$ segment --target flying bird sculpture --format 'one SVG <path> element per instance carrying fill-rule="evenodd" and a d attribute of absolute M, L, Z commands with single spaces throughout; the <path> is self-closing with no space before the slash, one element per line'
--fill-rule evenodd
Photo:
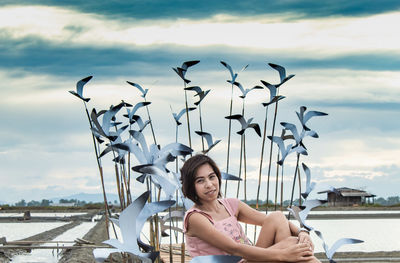
<path fill-rule="evenodd" d="M 140 102 L 136 104 L 135 105 L 131 111 L 128 107 L 127 110 L 127 114 L 124 114 L 123 116 L 128 118 L 130 123 L 132 120 L 132 118 L 139 109 L 148 105 L 152 103 L 150 102 Z"/>
<path fill-rule="evenodd" d="M 300 154 L 307 155 L 307 153 L 306 149 L 301 146 L 294 148 L 293 149 L 292 144 L 289 144 L 289 145 L 285 147 L 284 138 L 283 140 L 281 136 L 267 136 L 268 138 L 278 145 L 280 153 L 281 153 L 281 158 L 278 162 L 278 164 L 282 166 L 286 158 L 290 153 L 295 152 L 299 153 Z"/>
<path fill-rule="evenodd" d="M 243 99 L 246 98 L 247 94 L 251 91 L 257 89 L 263 89 L 262 87 L 258 86 L 254 86 L 253 88 L 249 89 L 244 89 L 242 85 L 238 82 L 234 82 L 233 85 L 237 86 L 240 90 L 242 94 L 242 95 L 238 96 Z"/>
<path fill-rule="evenodd" d="M 295 111 L 302 125 L 304 130 L 309 131 L 310 131 L 310 128 L 307 127 L 306 124 L 312 117 L 319 116 L 325 116 L 329 114 L 323 112 L 317 111 L 309 111 L 306 113 L 304 112 L 308 109 L 304 106 L 301 106 L 300 108 L 300 112 Z"/>
<path fill-rule="evenodd" d="M 235 82 L 238 75 L 238 73 L 234 73 L 232 67 L 227 63 L 223 61 L 220 61 L 221 64 L 226 68 L 227 68 L 230 73 L 231 77 L 231 79 L 226 81 L 232 84 Z M 243 67 L 241 71 L 243 71 L 250 65 L 247 65 Z"/>
<path fill-rule="evenodd" d="M 185 78 L 186 73 L 189 67 L 193 66 L 199 63 L 201 61 L 197 60 L 193 60 L 195 61 L 187 61 L 183 63 L 181 67 L 173 68 L 173 69 L 182 79 L 186 84 L 190 83 L 191 81 Z"/>
<path fill-rule="evenodd" d="M 316 230 L 314 232 L 316 233 L 318 237 L 322 240 L 325 253 L 330 263 L 337 263 L 335 262 L 337 261 L 333 260 L 333 256 L 340 247 L 346 244 L 354 244 L 361 243 L 365 242 L 362 240 L 351 238 L 342 238 L 338 240 L 329 248 L 327 244 L 326 244 L 321 232 Z"/>
<path fill-rule="evenodd" d="M 237 134 L 242 135 L 245 131 L 245 130 L 249 128 L 253 128 L 257 134 L 257 135 L 261 137 L 261 133 L 259 125 L 256 123 L 251 123 L 253 119 L 254 118 L 250 118 L 246 121 L 242 115 L 238 114 L 235 115 L 227 116 L 224 118 L 229 119 L 234 119 L 239 121 L 241 125 L 241 130 L 237 132 Z"/>
<path fill-rule="evenodd" d="M 270 63 L 267 64 L 278 72 L 280 77 L 280 83 L 275 85 L 277 87 L 279 87 L 287 81 L 291 79 L 291 78 L 295 76 L 295 75 L 291 74 L 293 75 L 286 76 L 286 69 L 282 66 L 276 64 Z"/>
<path fill-rule="evenodd" d="M 195 133 L 205 138 L 207 142 L 208 148 L 203 151 L 202 150 L 203 154 L 207 154 L 213 147 L 221 141 L 222 140 L 219 140 L 213 141 L 212 135 L 210 133 L 198 131 L 195 131 Z"/>
<path fill-rule="evenodd" d="M 301 226 L 306 228 L 310 231 L 314 229 L 314 228 L 307 224 L 306 220 L 310 211 L 314 208 L 320 206 L 326 202 L 327 201 L 319 200 L 306 200 L 301 207 L 293 206 L 291 208 L 287 208 L 293 215 L 298 222 L 299 222 Z"/>
<path fill-rule="evenodd" d="M 184 90 L 187 90 L 196 92 L 197 93 L 193 96 L 197 96 L 199 97 L 199 101 L 195 102 L 194 105 L 196 105 L 196 106 L 200 104 L 202 100 L 203 100 L 210 91 L 210 90 L 203 91 L 199 86 L 192 86 L 190 87 L 184 88 Z"/>
<path fill-rule="evenodd" d="M 265 107 L 278 101 L 285 98 L 284 96 L 277 95 L 277 87 L 274 85 L 267 82 L 263 80 L 261 80 L 262 84 L 269 90 L 270 98 L 270 99 L 268 102 L 264 103 L 261 104 Z M 255 86 L 258 87 L 263 88 L 260 86 Z"/>
<path fill-rule="evenodd" d="M 179 121 L 183 114 L 186 113 L 186 108 L 184 108 L 177 114 L 173 112 L 172 113 L 172 114 L 177 126 L 181 125 L 182 123 Z M 195 107 L 189 107 L 188 110 L 189 111 L 195 110 L 197 108 Z M 172 107 L 171 110 L 172 112 Z"/>
<path fill-rule="evenodd" d="M 141 97 L 145 98 L 147 94 L 148 90 L 149 89 L 143 89 L 139 84 L 128 81 L 127 82 L 127 83 L 135 87 L 142 93 Z"/>
<path fill-rule="evenodd" d="M 91 99 L 83 97 L 83 88 L 85 84 L 89 82 L 92 78 L 92 76 L 89 76 L 77 82 L 76 87 L 76 92 L 74 91 L 68 91 L 72 94 L 84 101 L 87 102 Z"/>
<path fill-rule="evenodd" d="M 301 133 L 298 132 L 296 125 L 293 125 L 295 124 L 284 122 L 279 123 L 286 129 L 291 131 L 292 134 L 296 143 L 293 147 L 294 148 L 300 146 L 301 146 L 305 149 L 307 149 L 303 143 L 303 139 L 307 136 L 314 137 L 312 138 L 317 138 L 319 137 L 317 133 L 316 132 L 311 130 L 307 131 L 303 129 Z"/>

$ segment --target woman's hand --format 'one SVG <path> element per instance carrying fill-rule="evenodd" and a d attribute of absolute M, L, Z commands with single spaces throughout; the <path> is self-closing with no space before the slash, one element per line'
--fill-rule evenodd
<path fill-rule="evenodd" d="M 296 262 L 309 260 L 313 255 L 313 252 L 309 244 L 305 243 L 296 243 L 298 244 L 291 245 L 288 247 L 283 249 L 284 254 L 283 252 L 282 254 L 284 255 L 283 261 L 290 262 Z"/>
<path fill-rule="evenodd" d="M 308 244 L 312 251 L 314 251 L 314 245 L 309 234 L 310 233 L 304 232 L 300 232 L 298 236 L 299 243 L 303 243 Z"/>

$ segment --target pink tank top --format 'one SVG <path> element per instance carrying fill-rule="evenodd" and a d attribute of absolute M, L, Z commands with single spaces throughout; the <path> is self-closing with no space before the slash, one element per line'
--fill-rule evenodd
<path fill-rule="evenodd" d="M 212 217 L 207 213 L 197 208 L 191 207 L 186 213 L 184 217 L 184 233 L 186 233 L 188 225 L 188 220 L 189 216 L 193 213 L 200 213 L 206 217 L 214 226 L 216 230 L 228 236 L 238 243 L 248 244 L 251 245 L 251 243 L 244 233 L 241 226 L 237 220 L 236 213 L 238 208 L 239 200 L 235 198 L 229 198 L 225 199 L 217 199 L 226 209 L 231 217 L 229 217 L 219 221 L 214 221 Z M 228 253 L 211 245 L 205 241 L 201 239 L 196 237 L 186 236 L 186 247 L 189 253 L 192 257 L 210 255 L 228 255 Z"/>

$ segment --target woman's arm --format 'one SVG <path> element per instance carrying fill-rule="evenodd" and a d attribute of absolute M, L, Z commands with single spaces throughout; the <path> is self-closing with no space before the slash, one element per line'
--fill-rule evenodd
<path fill-rule="evenodd" d="M 250 206 L 243 202 L 239 200 L 237 217 L 238 221 L 239 221 L 250 224 L 261 226 L 266 218 L 267 216 L 266 214 L 258 211 L 250 207 Z"/>
<path fill-rule="evenodd" d="M 244 244 L 237 243 L 229 237 L 216 230 L 209 220 L 204 216 L 198 213 L 193 213 L 188 219 L 188 232 L 191 236 L 195 236 L 215 247 L 227 252 L 232 255 L 237 255 L 252 261 L 289 261 L 296 262 L 304 260 L 310 257 L 312 253 L 306 244 L 295 244 L 283 249 L 273 248 L 275 247 L 266 248 L 262 248 Z"/>

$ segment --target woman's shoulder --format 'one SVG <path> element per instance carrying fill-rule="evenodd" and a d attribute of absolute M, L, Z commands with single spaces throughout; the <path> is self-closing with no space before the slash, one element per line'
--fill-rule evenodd
<path fill-rule="evenodd" d="M 220 200 L 224 205 L 230 209 L 232 214 L 237 215 L 239 203 L 240 203 L 240 200 L 236 198 L 222 198 L 224 199 L 220 199 Z"/>

